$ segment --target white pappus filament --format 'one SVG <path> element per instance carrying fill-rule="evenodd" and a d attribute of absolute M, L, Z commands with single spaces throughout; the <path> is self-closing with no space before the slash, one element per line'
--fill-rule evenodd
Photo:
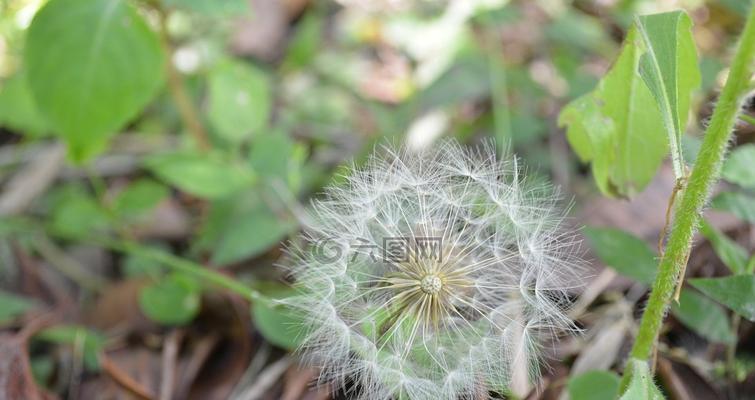
<path fill-rule="evenodd" d="M 420 153 L 386 146 L 377 150 L 364 167 L 352 169 L 342 185 L 328 187 L 321 199 L 313 202 L 309 223 L 299 243 L 290 245 L 287 263 L 300 294 L 288 301 L 306 322 L 301 352 L 308 361 L 322 368 L 321 380 L 343 386 L 351 398 L 435 400 L 484 397 L 509 386 L 512 376 L 524 368 L 526 376 L 535 378 L 544 336 L 574 329 L 566 314 L 568 289 L 572 287 L 581 266 L 573 233 L 561 229 L 564 214 L 557 210 L 558 195 L 550 187 L 521 178 L 515 158 L 499 158 L 492 143 L 469 149 L 450 139 Z"/>

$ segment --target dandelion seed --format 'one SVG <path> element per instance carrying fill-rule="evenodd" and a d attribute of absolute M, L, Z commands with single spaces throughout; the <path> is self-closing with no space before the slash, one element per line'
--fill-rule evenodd
<path fill-rule="evenodd" d="M 417 153 L 385 147 L 370 159 L 365 167 L 353 170 L 345 185 L 328 187 L 323 199 L 314 202 L 303 245 L 291 246 L 289 264 L 300 295 L 288 301 L 304 315 L 307 333 L 301 351 L 308 361 L 322 367 L 321 381 L 349 387 L 351 397 L 362 399 L 410 398 L 415 400 L 473 398 L 505 388 L 520 368 L 526 368 L 528 376 L 535 379 L 539 362 L 539 347 L 545 336 L 574 329 L 566 314 L 567 292 L 580 268 L 574 237 L 559 228 L 564 215 L 555 210 L 558 196 L 550 189 L 521 180 L 515 160 L 500 160 L 491 144 L 469 150 L 449 140 L 432 149 Z M 324 243 L 330 245 L 327 259 L 317 247 Z"/>

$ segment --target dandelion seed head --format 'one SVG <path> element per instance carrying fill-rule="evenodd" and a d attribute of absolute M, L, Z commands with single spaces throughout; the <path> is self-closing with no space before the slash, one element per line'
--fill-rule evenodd
<path fill-rule="evenodd" d="M 323 368 L 319 381 L 343 386 L 351 397 L 361 399 L 411 398 L 416 400 L 472 398 L 504 388 L 518 371 L 525 369 L 531 378 L 536 378 L 543 338 L 575 328 L 567 315 L 567 291 L 574 286 L 581 266 L 573 233 L 561 229 L 564 214 L 557 209 L 558 195 L 552 188 L 523 179 L 515 158 L 499 158 L 492 143 L 468 149 L 453 141 L 447 141 L 419 153 L 387 146 L 378 150 L 362 168 L 353 168 L 342 185 L 328 187 L 322 197 L 313 203 L 303 239 L 290 247 L 288 265 L 300 294 L 287 302 L 301 312 L 307 332 L 300 351 L 309 362 Z"/>

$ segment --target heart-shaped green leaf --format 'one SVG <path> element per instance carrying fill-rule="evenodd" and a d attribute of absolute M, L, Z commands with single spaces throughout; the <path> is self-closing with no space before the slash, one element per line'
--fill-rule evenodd
<path fill-rule="evenodd" d="M 258 134 L 267 123 L 270 111 L 270 92 L 268 79 L 262 71 L 250 64 L 232 60 L 225 60 L 217 65 L 210 73 L 209 82 L 209 106 L 208 117 L 218 134 L 230 142 L 240 142 L 254 134 Z"/>
<path fill-rule="evenodd" d="M 116 133 L 150 101 L 162 84 L 163 56 L 157 36 L 128 2 L 121 0 L 50 0 L 36 15 L 29 29 L 26 43 L 25 62 L 28 80 L 37 105 L 53 127 L 68 143 L 72 160 L 82 161 L 102 150 L 108 137 Z"/>
<path fill-rule="evenodd" d="M 242 165 L 238 165 L 218 154 L 212 153 L 186 152 L 176 152 L 151 156 L 145 161 L 145 165 L 157 175 L 167 182 L 186 192 L 200 197 L 212 199 L 226 197 L 252 185 L 255 180 L 255 176 L 251 170 Z"/>
<path fill-rule="evenodd" d="M 173 325 L 180 325 L 190 322 L 199 311 L 201 292 L 199 285 L 192 277 L 176 273 L 169 276 L 152 285 L 143 288 L 139 297 L 139 304 L 142 311 L 151 319 L 162 324 Z"/>

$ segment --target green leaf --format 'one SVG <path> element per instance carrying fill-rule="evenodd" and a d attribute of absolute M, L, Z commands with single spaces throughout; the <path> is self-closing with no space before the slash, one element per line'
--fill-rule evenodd
<path fill-rule="evenodd" d="M 50 127 L 45 118 L 40 112 L 34 100 L 26 78 L 25 73 L 19 73 L 4 81 L 0 87 L 0 125 L 30 136 L 38 137 L 50 132 Z"/>
<path fill-rule="evenodd" d="M 289 221 L 283 221 L 271 214 L 268 209 L 261 207 L 244 214 L 243 218 L 228 226 L 221 237 L 217 247 L 214 252 L 212 258 L 213 263 L 221 265 L 239 261 L 258 255 L 276 244 L 295 228 L 295 224 Z"/>
<path fill-rule="evenodd" d="M 24 216 L 5 216 L 0 219 L 0 238 L 6 238 L 12 235 L 16 235 L 21 236 L 37 234 L 39 225 L 37 221 L 30 220 Z"/>
<path fill-rule="evenodd" d="M 735 0 L 718 0 L 718 4 L 719 3 L 728 9 L 736 15 L 745 15 L 749 10 L 750 5 L 747 1 Z"/>
<path fill-rule="evenodd" d="M 145 165 L 158 176 L 170 184 L 186 192 L 203 198 L 214 199 L 226 197 L 252 185 L 255 180 L 253 171 L 225 160 L 219 154 L 209 153 L 177 152 L 154 155 L 145 160 Z"/>
<path fill-rule="evenodd" d="M 209 81 L 209 107 L 208 116 L 211 123 L 222 137 L 232 142 L 240 142 L 252 135 L 259 133 L 261 129 L 267 125 L 270 112 L 270 99 L 271 95 L 268 80 L 264 73 L 252 65 L 240 61 L 226 60 L 214 67 L 210 74 Z"/>
<path fill-rule="evenodd" d="M 95 371 L 99 369 L 98 355 L 103 351 L 105 344 L 105 337 L 98 333 L 85 327 L 76 325 L 59 325 L 42 330 L 35 335 L 33 339 L 60 344 L 67 344 L 73 346 L 75 351 L 80 351 L 83 357 L 85 367 L 89 370 Z"/>
<path fill-rule="evenodd" d="M 318 52 L 321 39 L 321 34 L 323 26 L 323 16 L 316 12 L 308 12 L 297 24 L 296 30 L 288 46 L 284 63 L 289 68 L 300 68 L 310 63 Z"/>
<path fill-rule="evenodd" d="M 297 226 L 295 222 L 283 216 L 279 216 L 272 209 L 255 194 L 250 195 L 241 195 L 234 198 L 214 203 L 208 223 L 207 231 L 203 232 L 204 246 L 212 250 L 212 260 L 214 264 L 222 265 L 240 261 L 260 254 L 278 243 Z"/>
<path fill-rule="evenodd" d="M 669 140 L 676 177 L 684 176 L 685 167 L 681 151 L 681 140 L 686 127 L 690 106 L 690 94 L 700 86 L 701 78 L 694 41 L 691 31 L 692 21 L 683 10 L 637 17 L 636 26 L 644 43 L 645 51 L 641 56 L 639 62 L 639 74 L 650 90 L 662 114 Z"/>
<path fill-rule="evenodd" d="M 611 134 L 615 128 L 611 119 L 604 116 L 601 112 L 601 108 L 595 98 L 594 94 L 588 94 L 580 97 L 570 103 L 564 108 L 559 117 L 559 125 L 569 124 L 566 134 L 569 143 L 582 162 L 593 161 L 593 173 L 599 186 L 603 191 L 603 186 L 607 179 L 608 163 L 608 157 L 601 157 L 606 154 L 593 152 L 593 148 L 597 149 L 605 146 L 610 139 Z"/>
<path fill-rule="evenodd" d="M 79 238 L 94 234 L 98 232 L 103 233 L 110 227 L 110 219 L 107 213 L 92 196 L 80 189 L 75 187 L 67 187 L 53 194 L 53 207 L 49 223 L 49 229 L 57 235 L 70 238 Z"/>
<path fill-rule="evenodd" d="M 262 135 L 255 139 L 250 152 L 250 164 L 255 172 L 267 180 L 279 180 L 287 183 L 292 192 L 297 192 L 301 185 L 302 166 L 306 156 L 306 148 L 290 139 L 285 133 L 279 132 L 273 132 L 271 133 Z"/>
<path fill-rule="evenodd" d="M 589 371 L 570 378 L 568 384 L 568 391 L 569 395 L 572 400 L 596 400 L 615 399 L 618 394 L 620 378 L 614 373 L 609 371 Z"/>
<path fill-rule="evenodd" d="M 603 194 L 618 197 L 630 197 L 640 191 L 649 183 L 668 151 L 668 142 L 662 134 L 665 130 L 661 113 L 656 107 L 647 107 L 655 101 L 652 94 L 636 73 L 641 51 L 638 45 L 637 29 L 633 27 L 628 33 L 622 51 L 613 66 L 594 91 L 574 100 L 563 109 L 558 120 L 559 126 L 567 126 L 567 139 L 583 162 L 592 162 L 592 172 L 597 185 Z"/>
<path fill-rule="evenodd" d="M 252 315 L 255 326 L 265 338 L 271 343 L 282 348 L 290 350 L 296 349 L 304 338 L 304 332 L 301 315 L 285 305 L 280 301 L 286 298 L 294 295 L 294 291 L 289 289 L 275 294 L 271 302 L 258 301 L 253 303 L 252 308 Z"/>
<path fill-rule="evenodd" d="M 241 14 L 248 14 L 251 10 L 249 6 L 249 1 L 245 0 L 214 0 L 210 1 L 206 0 L 160 0 L 167 6 L 171 6 L 180 8 L 205 16 L 233 16 Z"/>
<path fill-rule="evenodd" d="M 735 274 L 739 274 L 744 273 L 747 267 L 748 257 L 746 250 L 712 226 L 706 221 L 702 219 L 700 230 L 703 235 L 710 241 L 717 255 L 730 270 Z"/>
<path fill-rule="evenodd" d="M 18 295 L 0 290 L 0 324 L 5 323 L 22 314 L 36 307 L 36 305 L 34 301 Z"/>
<path fill-rule="evenodd" d="M 143 216 L 155 207 L 168 196 L 168 189 L 163 185 L 150 179 L 140 179 L 133 182 L 126 188 L 118 194 L 114 201 L 113 206 L 114 211 L 120 216 L 124 218 L 134 218 Z"/>
<path fill-rule="evenodd" d="M 598 53 L 603 54 L 607 51 L 612 51 L 611 40 L 607 30 L 605 30 L 600 21 L 574 8 L 566 7 L 563 13 L 559 13 L 558 18 L 550 23 L 543 26 L 543 31 L 549 40 L 560 45 L 565 49 L 572 50 L 582 50 L 592 53 Z"/>
<path fill-rule="evenodd" d="M 682 289 L 680 296 L 679 303 L 672 304 L 672 314 L 679 320 L 696 333 L 712 342 L 725 343 L 732 343 L 736 341 L 736 337 L 731 328 L 728 317 L 722 308 L 714 302 L 692 290 Z"/>
<path fill-rule="evenodd" d="M 692 136 L 686 135 L 682 137 L 682 152 L 683 152 L 685 161 L 688 165 L 688 167 L 692 167 L 697 159 L 697 156 L 702 146 L 702 139 Z"/>
<path fill-rule="evenodd" d="M 630 359 L 625 373 L 630 374 L 631 378 L 629 384 L 624 393 L 619 400 L 663 400 L 664 397 L 653 381 L 647 362 L 637 359 Z"/>
<path fill-rule="evenodd" d="M 54 354 L 42 354 L 44 355 L 32 356 L 30 358 L 30 366 L 32 375 L 35 381 L 46 386 L 45 384 L 49 381 L 56 369 L 56 362 L 53 360 Z"/>
<path fill-rule="evenodd" d="M 755 189 L 755 144 L 750 143 L 738 147 L 727 157 L 722 170 L 722 174 L 723 178 L 731 182 L 750 189 Z"/>
<path fill-rule="evenodd" d="M 617 229 L 609 228 L 588 227 L 583 231 L 590 243 L 593 250 L 601 261 L 621 274 L 636 280 L 647 285 L 651 285 L 655 279 L 657 264 L 656 255 L 644 241 L 628 233 Z"/>
<path fill-rule="evenodd" d="M 68 143 L 72 159 L 82 162 L 102 150 L 107 139 L 137 115 L 156 93 L 162 84 L 163 56 L 157 36 L 146 24 L 140 15 L 125 0 L 50 0 L 36 15 L 29 29 L 26 43 L 25 64 L 28 69 L 28 80 L 37 105 L 55 129 Z"/>
<path fill-rule="evenodd" d="M 462 103 L 487 95 L 490 91 L 491 84 L 487 54 L 481 52 L 475 47 L 469 47 L 460 52 L 451 67 L 418 94 L 418 102 L 422 111 L 430 110 Z"/>
<path fill-rule="evenodd" d="M 201 291 L 198 283 L 191 277 L 182 274 L 174 273 L 152 285 L 142 288 L 139 297 L 139 305 L 144 314 L 152 320 L 165 325 L 182 325 L 191 321 L 199 312 L 201 296 Z"/>
<path fill-rule="evenodd" d="M 691 279 L 690 282 L 693 286 L 708 296 L 739 314 L 750 321 L 755 321 L 755 276 L 751 274 L 746 275 L 738 275 L 719 278 L 705 278 Z"/>
<path fill-rule="evenodd" d="M 713 198 L 711 204 L 714 209 L 729 212 L 746 221 L 751 223 L 755 223 L 755 198 L 745 193 L 739 192 L 721 192 Z"/>

